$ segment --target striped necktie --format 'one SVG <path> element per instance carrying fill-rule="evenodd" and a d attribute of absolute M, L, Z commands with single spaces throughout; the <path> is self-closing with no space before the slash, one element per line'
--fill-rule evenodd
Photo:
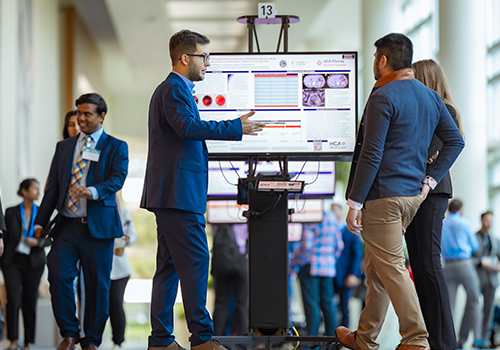
<path fill-rule="evenodd" d="M 87 148 L 91 148 L 92 137 L 87 135 L 87 139 L 85 144 L 82 148 L 80 152 L 75 166 L 72 173 L 70 187 L 71 188 L 76 185 L 80 185 L 87 162 L 87 160 L 83 159 L 83 151 Z M 73 196 L 68 195 L 68 207 L 74 212 L 76 212 L 78 208 L 78 199 Z"/>

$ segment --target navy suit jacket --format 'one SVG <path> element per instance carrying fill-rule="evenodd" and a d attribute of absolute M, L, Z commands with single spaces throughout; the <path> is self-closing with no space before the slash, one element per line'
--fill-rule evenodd
<path fill-rule="evenodd" d="M 99 194 L 99 200 L 87 199 L 87 217 L 89 231 L 94 238 L 109 239 L 124 236 L 117 205 L 115 193 L 122 188 L 128 171 L 128 147 L 126 143 L 103 132 L 95 148 L 100 151 L 100 157 L 98 162 L 88 161 L 89 168 L 86 180 L 86 187 L 94 186 Z M 47 187 L 34 224 L 45 227 L 48 223 L 53 212 L 56 207 L 62 208 L 69 189 L 74 151 L 78 135 L 58 142 L 51 166 L 47 183 Z M 62 216 L 60 216 L 53 231 L 57 237 L 57 228 Z"/>
<path fill-rule="evenodd" d="M 362 244 L 359 237 L 348 230 L 346 224 L 341 228 L 342 238 L 344 244 L 344 248 L 336 263 L 336 269 L 337 273 L 335 277 L 336 284 L 340 286 L 344 286 L 344 281 L 348 275 L 352 274 L 359 278 L 361 274 L 361 263 L 363 256 Z"/>
<path fill-rule="evenodd" d="M 181 77 L 174 73 L 170 73 L 166 80 L 157 87 L 150 101 L 149 118 L 149 144 L 147 164 L 141 207 L 146 209 L 163 208 L 173 208 L 200 214 L 204 214 L 206 210 L 208 179 L 208 151 L 205 140 L 242 140 L 242 127 L 240 119 L 229 120 L 218 122 L 201 120 L 198 109 L 191 92 Z"/>

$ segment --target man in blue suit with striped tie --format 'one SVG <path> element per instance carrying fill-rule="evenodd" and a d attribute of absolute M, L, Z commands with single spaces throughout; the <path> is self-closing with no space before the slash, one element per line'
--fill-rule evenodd
<path fill-rule="evenodd" d="M 108 108 L 103 98 L 95 93 L 81 95 L 76 101 L 77 117 L 81 132 L 77 135 L 59 142 L 51 164 L 46 190 L 35 220 L 35 235 L 39 238 L 43 227 L 47 226 L 53 211 L 57 208 L 59 215 L 53 231 L 54 241 L 48 256 L 48 266 L 51 297 L 53 312 L 63 340 L 55 350 L 72 350 L 79 341 L 83 350 L 95 350 L 99 347 L 108 316 L 110 279 L 113 255 L 114 238 L 123 236 L 123 232 L 115 195 L 122 187 L 128 171 L 128 148 L 126 143 L 105 133 L 102 126 Z M 81 265 L 85 283 L 85 303 L 83 329 L 85 336 L 80 339 L 80 322 L 76 316 L 76 309 L 73 282 L 79 274 L 77 264 Z"/>
<path fill-rule="evenodd" d="M 205 229 L 205 218 L 208 177 L 208 152 L 205 140 L 241 140 L 243 134 L 254 135 L 263 129 L 264 124 L 249 121 L 252 112 L 235 119 L 218 122 L 201 120 L 193 95 L 194 81 L 201 81 L 210 63 L 208 45 L 210 41 L 206 36 L 187 30 L 182 30 L 171 37 L 169 47 L 173 70 L 166 79 L 156 89 L 150 101 L 149 120 L 149 146 L 146 173 L 141 207 L 151 211 L 156 215 L 158 244 L 157 257 L 157 268 L 153 281 L 151 312 L 152 333 L 149 338 L 149 350 L 177 350 L 181 348 L 173 335 L 173 309 L 180 280 L 185 313 L 191 336 L 191 350 L 225 349 L 220 343 L 212 339 L 214 326 L 206 307 L 209 255 Z"/>

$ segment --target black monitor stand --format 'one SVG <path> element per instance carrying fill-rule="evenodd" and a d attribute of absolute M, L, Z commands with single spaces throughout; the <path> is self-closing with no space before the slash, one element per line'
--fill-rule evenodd
<path fill-rule="evenodd" d="M 258 181 L 264 180 L 271 181 L 291 181 L 288 172 L 288 157 L 280 159 L 281 168 L 278 174 L 257 176 L 255 172 L 258 159 L 249 156 L 249 168 L 248 177 L 240 182 L 238 186 L 238 198 L 239 204 L 249 204 L 249 209 L 245 214 L 248 219 L 249 245 L 249 336 L 220 336 L 214 337 L 232 350 L 239 349 L 282 349 L 284 345 L 290 343 L 295 349 L 301 344 L 300 349 L 326 349 L 337 350 L 343 347 L 335 336 L 301 336 L 294 333 L 289 320 L 289 289 L 288 276 L 289 272 L 288 225 L 289 212 L 288 205 L 288 191 L 271 191 L 265 192 L 257 190 Z M 238 22 L 247 24 L 249 35 L 249 52 L 253 52 L 253 40 L 255 36 L 259 53 L 260 51 L 255 24 L 281 24 L 281 28 L 277 48 L 278 53 L 283 33 L 284 40 L 283 44 L 284 52 L 288 52 L 288 29 L 290 24 L 300 21 L 299 16 L 279 15 L 274 18 L 259 18 L 255 16 L 244 16 L 237 18 Z"/>
<path fill-rule="evenodd" d="M 291 326 L 289 318 L 289 258 L 288 225 L 289 217 L 288 200 L 289 192 L 285 190 L 273 190 L 265 191 L 259 190 L 259 181 L 290 182 L 290 176 L 288 172 L 288 158 L 284 157 L 279 160 L 280 166 L 280 172 L 273 174 L 256 174 L 257 162 L 256 158 L 250 156 L 248 177 L 240 182 L 238 188 L 238 198 L 239 204 L 248 204 L 250 209 L 243 214 L 248 218 L 249 246 L 248 256 L 249 262 L 249 336 L 241 336 L 215 337 L 231 349 L 270 349 L 281 348 L 288 343 L 294 346 L 300 343 L 302 349 L 338 349 L 342 347 L 335 336 L 300 336 Z"/>

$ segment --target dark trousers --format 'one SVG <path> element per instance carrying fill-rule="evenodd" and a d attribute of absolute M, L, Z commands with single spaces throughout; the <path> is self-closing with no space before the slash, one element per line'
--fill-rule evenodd
<path fill-rule="evenodd" d="M 448 194 L 429 194 L 426 200 L 422 203 L 413 220 L 406 230 L 405 237 L 415 284 L 427 330 L 429 334 L 428 341 L 432 349 L 457 349 L 457 344 L 448 290 L 441 263 L 441 239 L 442 223 L 448 202 Z"/>
<path fill-rule="evenodd" d="M 2 268 L 4 277 L 7 296 L 6 317 L 8 336 L 8 340 L 18 340 L 19 336 L 19 310 L 22 309 L 24 325 L 24 345 L 35 342 L 36 308 L 38 296 L 38 289 L 40 281 L 44 268 L 43 266 L 36 269 L 32 269 L 28 256 L 16 253 L 12 264 Z"/>
<path fill-rule="evenodd" d="M 190 339 L 191 346 L 201 345 L 213 338 L 213 324 L 206 306 L 208 275 L 210 257 L 205 229 L 205 219 L 203 215 L 176 209 L 152 209 L 156 217 L 158 246 L 157 251 L 157 267 L 153 280 L 153 284 L 151 308 L 151 320 L 152 332 L 148 342 L 150 347 L 165 347 L 171 344 L 175 338 L 173 334 L 174 316 L 173 309 L 180 280 L 183 302 L 188 328 L 192 335 Z"/>
<path fill-rule="evenodd" d="M 53 312 L 62 337 L 77 337 L 80 333 L 80 322 L 76 316 L 76 307 L 73 283 L 79 272 L 77 266 L 79 260 L 81 265 L 85 283 L 85 299 L 83 328 L 86 336 L 80 340 L 83 348 L 90 344 L 99 346 L 102 340 L 102 335 L 108 317 L 109 303 L 110 275 L 112 264 L 114 239 L 97 239 L 91 236 L 87 225 L 63 218 L 57 230 L 51 250 L 48 256 L 49 280 Z"/>
<path fill-rule="evenodd" d="M 123 278 L 111 281 L 110 289 L 109 304 L 109 313 L 110 321 L 112 329 L 112 339 L 115 344 L 120 345 L 124 340 L 125 331 L 126 323 L 126 317 L 125 312 L 123 306 L 124 292 L 130 276 L 128 276 Z"/>
<path fill-rule="evenodd" d="M 231 324 L 232 333 L 234 332 L 238 335 L 243 335 L 248 332 L 248 276 L 247 269 L 230 274 L 214 274 L 215 296 L 215 300 L 213 317 L 214 329 L 214 335 L 221 336 L 226 335 L 225 332 L 227 320 L 227 313 L 230 297 L 230 292 L 234 291 L 235 306 Z"/>
<path fill-rule="evenodd" d="M 335 285 L 335 292 L 339 297 L 339 301 L 337 306 L 342 316 L 339 325 L 349 328 L 349 309 L 348 307 L 349 301 L 353 294 L 353 288 L 347 288 L 343 286 L 339 286 L 336 282 Z"/>
<path fill-rule="evenodd" d="M 299 269 L 298 275 L 300 282 L 306 319 L 307 325 L 306 330 L 310 336 L 317 336 L 319 327 L 321 320 L 321 313 L 322 313 L 325 326 L 325 336 L 334 336 L 337 320 L 336 316 L 337 310 L 334 300 L 334 286 L 333 277 L 319 277 L 310 275 L 310 263 Z"/>

